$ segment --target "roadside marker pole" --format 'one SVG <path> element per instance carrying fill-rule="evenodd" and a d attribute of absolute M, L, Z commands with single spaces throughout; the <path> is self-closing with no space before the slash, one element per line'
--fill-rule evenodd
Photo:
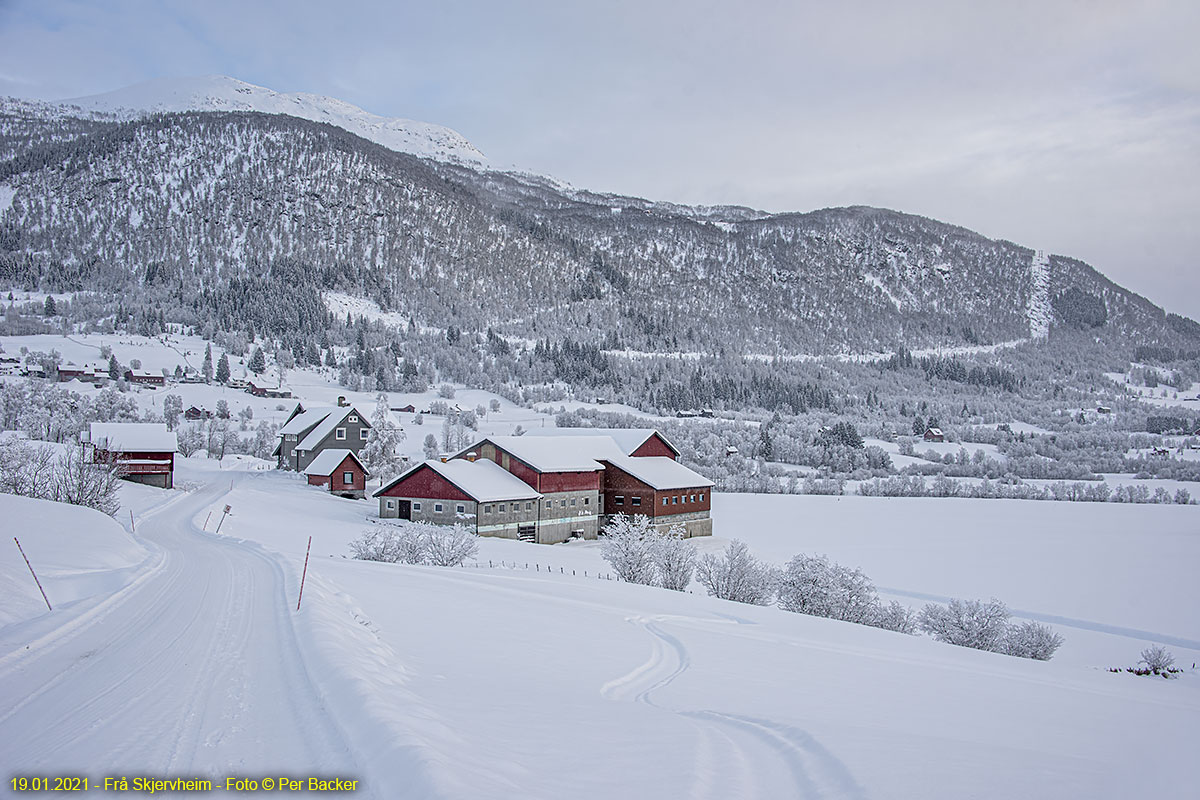
<path fill-rule="evenodd" d="M 13 538 L 38 587 L 48 608 L 48 610 L 53 610 L 44 590 L 20 544 L 16 537 Z"/>
<path fill-rule="evenodd" d="M 207 514 L 203 529 L 205 532 L 207 529 L 207 525 L 211 517 L 211 510 Z"/>
<path fill-rule="evenodd" d="M 131 532 L 132 532 L 136 533 L 135 528 L 134 518 L 133 513 L 131 508 L 129 512 L 130 513 L 131 525 Z"/>
<path fill-rule="evenodd" d="M 219 532 L 224 520 L 231 510 L 231 506 L 227 504 L 224 508 L 222 517 L 217 526 L 215 533 L 219 533 Z"/>
<path fill-rule="evenodd" d="M 311 549 L 311 534 L 308 539 L 308 544 L 306 550 L 306 554 L 299 593 L 297 607 L 296 611 L 299 611 L 301 602 L 306 575 L 307 565 L 309 558 L 309 553 Z"/>

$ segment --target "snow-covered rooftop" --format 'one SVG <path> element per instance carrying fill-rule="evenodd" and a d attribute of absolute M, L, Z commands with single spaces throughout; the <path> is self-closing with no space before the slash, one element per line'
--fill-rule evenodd
<path fill-rule="evenodd" d="M 581 438 L 565 437 L 493 436 L 479 442 L 462 452 L 477 451 L 484 441 L 490 442 L 514 456 L 540 472 L 586 472 L 604 469 L 597 459 L 625 455 L 611 438 L 602 436 Z"/>
<path fill-rule="evenodd" d="M 478 502 L 536 499 L 542 496 L 527 484 L 490 460 L 480 459 L 472 462 L 465 459 L 454 459 L 447 461 L 427 460 L 407 471 L 376 492 L 377 496 L 422 468 L 429 467 Z"/>
<path fill-rule="evenodd" d="M 671 458 L 658 456 L 652 457 L 632 457 L 623 455 L 604 459 L 608 463 L 632 475 L 657 490 L 668 490 L 686 488 L 710 487 L 714 485 L 712 481 Z"/>
<path fill-rule="evenodd" d="M 298 434 L 312 427 L 330 414 L 333 409 L 329 407 L 307 409 L 298 414 L 277 431 L 279 435 L 290 434 Z"/>
<path fill-rule="evenodd" d="M 168 430 L 164 423 L 91 423 L 89 430 L 89 441 L 99 448 L 117 452 L 175 452 L 177 448 L 177 438 L 175 433 Z"/>
<path fill-rule="evenodd" d="M 534 429 L 527 432 L 524 436 L 543 437 L 609 437 L 625 455 L 630 455 L 639 447 L 656 434 L 676 452 L 679 450 L 654 428 L 548 428 L 546 429 Z"/>
<path fill-rule="evenodd" d="M 323 476 L 329 476 L 339 467 L 347 456 L 351 457 L 369 477 L 370 474 L 366 467 L 352 451 L 348 449 L 339 448 L 323 450 L 303 471 L 304 475 Z"/>

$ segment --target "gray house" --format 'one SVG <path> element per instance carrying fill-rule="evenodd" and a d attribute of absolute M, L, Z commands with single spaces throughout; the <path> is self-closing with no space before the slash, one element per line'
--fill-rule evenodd
<path fill-rule="evenodd" d="M 352 405 L 341 405 L 334 407 L 314 407 L 306 410 L 301 403 L 296 408 L 278 433 L 279 441 L 273 455 L 277 456 L 277 468 L 304 472 L 322 452 L 329 449 L 348 449 L 357 456 L 365 444 L 371 427 L 368 415 Z"/>

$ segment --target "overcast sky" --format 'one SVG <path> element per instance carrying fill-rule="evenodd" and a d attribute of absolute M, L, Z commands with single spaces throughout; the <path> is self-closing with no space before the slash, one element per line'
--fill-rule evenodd
<path fill-rule="evenodd" d="M 920 214 L 1082 260 L 1168 309 L 1200 319 L 1200 45 L 1200 1 L 1124 2 L 932 2 L 826 2 L 611 0 L 365 2 L 209 0 L 183 2 L 0 0 L 0 94 L 50 99 L 96 94 L 155 77 L 222 74 L 281 91 L 334 95 L 374 113 L 439 123 L 461 132 L 496 163 L 517 165 L 586 187 L 685 203 L 740 204 L 777 212 L 865 203 Z"/>

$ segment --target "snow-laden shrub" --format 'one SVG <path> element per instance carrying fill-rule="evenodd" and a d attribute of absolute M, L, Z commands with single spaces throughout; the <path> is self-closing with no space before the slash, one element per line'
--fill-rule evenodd
<path fill-rule="evenodd" d="M 946 606 L 934 603 L 927 604 L 920 613 L 919 622 L 921 629 L 936 640 L 955 645 L 996 652 L 1001 652 L 1006 635 L 1009 613 L 1004 603 L 994 598 L 989 601 L 952 599 Z"/>
<path fill-rule="evenodd" d="M 879 602 L 874 587 L 869 579 L 861 570 L 848 568 L 830 561 L 826 556 L 800 554 L 791 559 L 783 571 L 779 586 L 779 605 L 787 611 L 865 624 L 877 617 Z"/>
<path fill-rule="evenodd" d="M 478 546 L 475 537 L 459 524 L 449 528 L 422 523 L 406 523 L 399 526 L 380 526 L 365 530 L 361 536 L 349 545 L 355 559 L 379 561 L 391 563 L 424 564 L 436 566 L 460 566 L 478 553 Z"/>
<path fill-rule="evenodd" d="M 1010 625 L 1006 631 L 1003 648 L 1003 652 L 1012 656 L 1048 661 L 1063 642 L 1062 636 L 1056 633 L 1048 626 L 1032 621 L 1027 621 L 1017 625 Z"/>
<path fill-rule="evenodd" d="M 880 604 L 874 618 L 866 623 L 874 627 L 906 634 L 913 635 L 917 632 L 917 613 L 912 609 L 896 601 L 892 601 L 885 606 Z"/>
<path fill-rule="evenodd" d="M 654 550 L 654 562 L 657 572 L 658 586 L 675 591 L 684 591 L 691 582 L 695 571 L 697 553 L 695 547 L 685 540 L 685 529 L 680 525 L 675 525 L 664 535 L 660 535 Z"/>
<path fill-rule="evenodd" d="M 426 563 L 436 566 L 449 567 L 461 566 L 467 559 L 476 557 L 478 550 L 478 544 L 475 536 L 469 532 L 461 525 L 455 525 L 449 528 L 442 527 L 428 533 L 425 538 L 426 554 Z"/>
<path fill-rule="evenodd" d="M 699 559 L 697 566 L 697 579 L 713 597 L 758 605 L 768 605 L 774 597 L 779 583 L 779 571 L 770 565 L 760 562 L 750 554 L 745 543 L 734 539 L 720 556 L 708 554 Z"/>
<path fill-rule="evenodd" d="M 1170 671 L 1175 662 L 1174 656 L 1161 645 L 1153 645 L 1141 652 L 1139 663 L 1144 664 L 1149 671 L 1156 675 Z"/>
<path fill-rule="evenodd" d="M 613 569 L 619 580 L 644 585 L 655 585 L 657 574 L 655 555 L 658 536 L 647 517 L 640 515 L 635 516 L 617 515 L 605 527 L 601 545 L 601 555 Z"/>

